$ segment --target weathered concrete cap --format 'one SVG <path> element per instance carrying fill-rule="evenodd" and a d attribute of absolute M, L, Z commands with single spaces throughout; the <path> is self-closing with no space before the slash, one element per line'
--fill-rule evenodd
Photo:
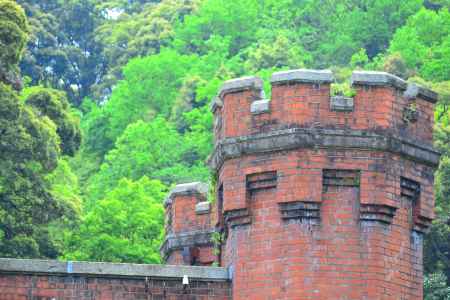
<path fill-rule="evenodd" d="M 214 113 L 216 109 L 223 107 L 223 103 L 221 99 L 220 98 L 216 96 L 217 97 L 214 97 L 211 103 L 210 107 L 210 111 L 213 113 Z"/>
<path fill-rule="evenodd" d="M 323 70 L 301 69 L 296 69 L 298 70 L 293 70 L 277 72 L 272 75 L 271 80 L 271 84 L 281 84 L 291 82 L 319 83 L 330 83 L 334 81 L 334 76 L 330 70 Z"/>
<path fill-rule="evenodd" d="M 415 99 L 418 96 L 430 102 L 435 103 L 437 102 L 438 98 L 438 94 L 430 89 L 420 86 L 414 83 L 408 83 L 407 88 L 403 94 L 403 96 L 409 100 Z"/>
<path fill-rule="evenodd" d="M 346 112 L 353 111 L 354 107 L 354 99 L 350 97 L 338 96 L 334 96 L 330 98 L 330 109 L 333 111 L 339 111 Z"/>
<path fill-rule="evenodd" d="M 241 91 L 250 89 L 261 90 L 263 87 L 263 82 L 261 78 L 254 76 L 250 76 L 246 77 L 243 77 L 226 81 L 222 86 L 219 92 L 218 96 L 222 99 L 224 95 L 228 93 Z"/>
<path fill-rule="evenodd" d="M 170 204 L 175 196 L 182 195 L 197 194 L 201 194 L 206 195 L 208 191 L 208 185 L 204 183 L 200 182 L 191 182 L 193 183 L 180 184 L 175 186 L 169 193 L 164 202 L 165 207 Z"/>
<path fill-rule="evenodd" d="M 211 207 L 211 206 L 210 202 L 206 201 L 204 201 L 196 204 L 195 209 L 196 214 L 205 214 L 210 213 Z"/>
<path fill-rule="evenodd" d="M 270 111 L 270 101 L 266 99 L 262 100 L 253 101 L 251 105 L 251 113 L 254 114 L 258 114 L 265 113 Z"/>
<path fill-rule="evenodd" d="M 364 85 L 381 86 L 389 85 L 400 89 L 405 90 L 407 86 L 406 81 L 392 74 L 384 72 L 372 71 L 355 71 L 352 73 L 351 80 L 352 84 Z"/>
<path fill-rule="evenodd" d="M 0 273 L 42 274 L 73 274 L 97 276 L 103 276 L 122 277 L 126 276 L 135 277 L 172 278 L 176 279 L 181 278 L 185 275 L 191 278 L 200 280 L 213 281 L 219 280 L 220 281 L 228 279 L 228 272 L 227 268 L 213 267 L 182 266 L 138 264 L 118 263 L 80 262 L 64 262 L 52 260 L 18 259 L 0 258 Z"/>

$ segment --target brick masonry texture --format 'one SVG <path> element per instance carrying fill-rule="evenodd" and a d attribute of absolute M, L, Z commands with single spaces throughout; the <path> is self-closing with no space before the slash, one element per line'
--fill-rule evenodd
<path fill-rule="evenodd" d="M 423 300 L 423 237 L 434 217 L 433 175 L 441 156 L 432 146 L 433 107 L 438 97 L 434 92 L 406 82 L 396 76 L 381 72 L 353 72 L 352 83 L 356 93 L 353 98 L 337 98 L 330 95 L 330 86 L 334 79 L 332 72 L 325 70 L 294 70 L 276 73 L 271 78 L 271 99 L 265 99 L 262 80 L 256 77 L 246 77 L 225 82 L 210 106 L 214 116 L 214 150 L 208 162 L 216 174 L 211 191 L 202 183 L 181 184 L 175 187 L 165 201 L 166 225 L 166 238 L 161 248 L 162 255 L 168 264 L 176 265 L 181 273 L 196 270 L 206 272 L 187 295 L 180 295 L 182 287 L 173 273 L 152 277 L 146 294 L 141 295 L 146 283 L 142 278 L 104 278 L 97 273 L 92 277 L 80 276 L 80 281 L 104 282 L 109 293 L 117 288 L 121 299 L 160 299 L 162 285 L 168 284 L 166 299 L 264 299 L 365 300 Z M 37 285 L 42 279 L 44 287 L 54 280 L 56 286 L 65 280 L 71 280 L 72 275 L 9 274 L 2 272 L 0 260 L 0 278 L 9 291 L 16 289 L 30 294 L 29 287 L 16 286 L 14 282 L 30 284 L 39 292 L 48 290 Z M 68 293 L 81 293 L 85 283 L 80 283 Z M 102 299 L 88 291 L 85 299 Z M 116 299 L 110 294 L 105 294 L 105 299 Z M 206 203 L 212 194 L 214 201 L 210 204 Z M 15 299 L 10 295 L 0 299 Z"/>
<path fill-rule="evenodd" d="M 337 99 L 330 94 L 330 85 L 335 79 L 330 71 L 295 70 L 276 73 L 271 78 L 271 99 L 265 99 L 262 81 L 255 76 L 225 82 L 211 106 L 214 117 L 215 148 L 209 161 L 212 168 L 217 172 L 216 199 L 209 215 L 211 230 L 222 234 L 221 251 L 212 251 L 221 266 L 228 267 L 233 279 L 233 299 L 371 299 L 422 299 L 422 255 L 423 237 L 434 216 L 433 174 L 439 160 L 439 153 L 432 147 L 433 108 L 437 95 L 432 91 L 408 83 L 393 75 L 381 72 L 353 72 L 352 83 L 356 93 L 353 98 Z M 190 206 L 181 220 L 172 220 L 172 231 L 177 228 L 180 242 L 183 233 L 205 224 L 194 212 L 192 203 L 204 201 L 197 193 L 197 199 L 174 199 Z M 184 248 L 185 259 L 178 258 L 179 264 L 202 260 L 200 251 L 205 243 L 196 247 L 194 241 Z M 180 251 L 168 253 L 168 262 L 180 256 Z M 185 222 L 196 217 L 198 223 L 193 227 Z M 177 209 L 168 207 L 166 214 L 172 216 Z"/>
<path fill-rule="evenodd" d="M 189 288 L 184 289 L 181 280 L 167 280 L 148 278 L 109 278 L 82 276 L 71 276 L 65 275 L 61 276 L 53 275 L 13 275 L 1 274 L 0 279 L 0 300 L 67 300 L 71 299 L 84 300 L 104 299 L 106 300 L 115 299 L 119 300 L 137 299 L 154 300 L 158 299 L 188 300 L 231 299 L 229 283 L 223 282 L 205 282 L 195 281 L 190 284 Z"/>
<path fill-rule="evenodd" d="M 79 300 L 140 299 L 207 300 L 213 299 L 227 300 L 231 299 L 231 286 L 226 269 L 220 268 L 191 267 L 125 264 L 69 262 L 68 263 L 52 261 L 28 260 L 0 259 L 0 300 L 64 300 L 75 299 Z M 182 283 L 182 275 L 188 275 L 189 285 L 184 287 Z"/>

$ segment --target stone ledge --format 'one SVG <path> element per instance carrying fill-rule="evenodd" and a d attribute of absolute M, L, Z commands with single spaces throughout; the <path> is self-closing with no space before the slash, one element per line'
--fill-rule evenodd
<path fill-rule="evenodd" d="M 205 214 L 209 214 L 211 210 L 211 203 L 207 201 L 205 201 L 197 203 L 195 207 L 195 211 L 197 215 Z"/>
<path fill-rule="evenodd" d="M 0 258 L 0 273 L 42 274 L 77 275 L 97 276 L 118 277 L 144 277 L 178 279 L 186 275 L 190 278 L 205 281 L 222 281 L 229 279 L 227 268 L 215 267 L 180 266 L 164 265 L 136 264 L 120 263 L 84 262 L 66 262 L 51 260 L 20 259 Z"/>
<path fill-rule="evenodd" d="M 413 83 L 409 83 L 401 78 L 389 73 L 384 72 L 370 71 L 353 71 L 351 78 L 351 83 L 357 85 L 385 86 L 387 85 L 405 91 L 403 95 L 407 98 L 414 98 L 418 96 L 422 97 L 425 100 L 434 103 L 436 103 L 438 99 L 438 94 L 431 90 Z"/>
<path fill-rule="evenodd" d="M 266 113 L 270 112 L 270 101 L 266 99 L 262 100 L 253 101 L 251 105 L 251 113 L 254 114 L 259 114 Z"/>
<path fill-rule="evenodd" d="M 161 253 L 164 258 L 168 257 L 172 251 L 177 250 L 183 249 L 184 247 L 199 246 L 208 246 L 213 244 L 212 239 L 212 235 L 217 231 L 213 230 L 206 230 L 202 231 L 198 231 L 186 232 L 167 235 L 160 249 Z"/>
<path fill-rule="evenodd" d="M 251 224 L 251 221 L 250 212 L 248 208 L 240 208 L 242 209 L 237 209 L 226 211 L 224 213 L 224 220 L 226 225 L 232 228 L 234 228 Z"/>
<path fill-rule="evenodd" d="M 300 69 L 296 69 L 298 70 L 293 70 L 277 72 L 273 74 L 270 80 L 272 84 L 286 84 L 290 82 L 317 83 L 332 83 L 334 80 L 334 76 L 330 70 L 322 70 Z"/>
<path fill-rule="evenodd" d="M 337 96 L 334 96 L 330 97 L 330 111 L 347 112 L 352 112 L 354 109 L 354 99 L 351 97 Z"/>
<path fill-rule="evenodd" d="M 418 85 L 414 83 L 408 83 L 407 88 L 404 93 L 403 96 L 409 100 L 415 99 L 418 96 L 432 103 L 436 103 L 438 99 L 438 94 L 435 92 L 431 90 Z"/>
<path fill-rule="evenodd" d="M 424 216 L 418 216 L 416 217 L 415 217 L 413 229 L 418 232 L 421 233 L 428 233 L 432 223 L 432 219 Z"/>
<path fill-rule="evenodd" d="M 213 114 L 218 108 L 222 108 L 223 107 L 223 103 L 221 99 L 219 97 L 215 96 L 212 101 L 210 105 L 210 110 Z"/>
<path fill-rule="evenodd" d="M 254 76 L 250 76 L 246 77 L 243 77 L 229 80 L 225 82 L 222 86 L 219 91 L 218 97 L 223 100 L 224 95 L 228 93 L 237 92 L 245 90 L 253 89 L 258 90 L 262 90 L 263 86 L 263 82 L 261 78 Z"/>
<path fill-rule="evenodd" d="M 382 86 L 389 85 L 402 90 L 406 90 L 407 86 L 406 81 L 392 74 L 384 72 L 372 71 L 353 71 L 351 78 L 351 84 L 362 85 Z"/>
<path fill-rule="evenodd" d="M 212 168 L 217 170 L 225 160 L 242 156 L 247 154 L 264 153 L 287 150 L 310 148 L 326 148 L 363 149 L 383 151 L 404 155 L 411 159 L 433 166 L 437 166 L 439 162 L 440 153 L 431 146 L 402 137 L 394 136 L 386 132 L 386 136 L 368 131 L 353 130 L 323 129 L 291 128 L 267 133 L 263 133 L 235 138 L 227 138 L 220 141 L 216 146 L 212 155 L 209 160 L 209 163 Z"/>
<path fill-rule="evenodd" d="M 198 194 L 206 196 L 207 193 L 209 188 L 207 184 L 200 182 L 191 182 L 193 183 L 180 184 L 175 186 L 169 193 L 164 202 L 164 207 L 166 207 L 170 204 L 171 204 L 173 199 L 175 196 L 186 195 Z"/>

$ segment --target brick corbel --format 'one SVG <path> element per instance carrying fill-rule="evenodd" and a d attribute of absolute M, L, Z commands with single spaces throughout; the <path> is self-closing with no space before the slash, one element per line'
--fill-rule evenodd
<path fill-rule="evenodd" d="M 238 226 L 242 226 L 247 225 L 251 223 L 251 219 L 250 212 L 248 208 L 241 208 L 243 209 L 238 209 L 227 211 L 224 214 L 224 220 L 227 227 L 233 228 Z"/>
<path fill-rule="evenodd" d="M 396 212 L 396 208 L 391 206 L 380 204 L 361 204 L 360 209 L 360 221 L 365 222 L 369 222 L 387 224 L 391 224 Z"/>
<path fill-rule="evenodd" d="M 320 203 L 315 202 L 303 201 L 297 201 L 295 202 L 291 202 L 279 203 L 278 202 L 282 220 L 298 220 L 302 223 L 311 224 L 320 224 Z"/>

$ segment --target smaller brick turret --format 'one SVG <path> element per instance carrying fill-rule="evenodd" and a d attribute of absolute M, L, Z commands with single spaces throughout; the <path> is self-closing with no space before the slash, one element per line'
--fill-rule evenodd
<path fill-rule="evenodd" d="M 172 189 L 165 201 L 166 219 L 165 225 L 166 239 L 161 249 L 163 256 L 168 264 L 189 265 L 211 265 L 215 260 L 213 253 L 213 249 L 211 236 L 214 231 L 211 220 L 211 206 L 207 199 L 208 186 L 204 183 L 194 182 L 195 183 L 181 184 Z"/>

